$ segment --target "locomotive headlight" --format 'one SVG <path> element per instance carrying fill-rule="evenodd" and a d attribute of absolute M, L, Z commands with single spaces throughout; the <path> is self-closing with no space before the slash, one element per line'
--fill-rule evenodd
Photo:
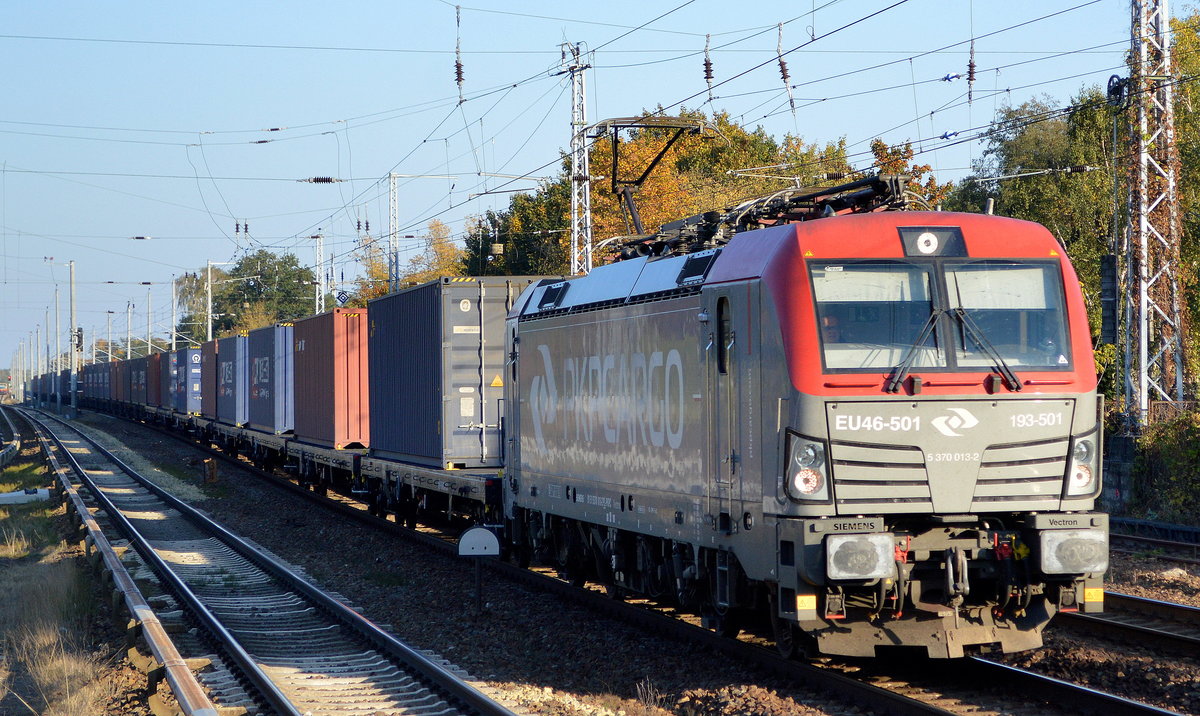
<path fill-rule="evenodd" d="M 1085 436 L 1074 439 L 1071 448 L 1064 497 L 1085 497 L 1095 495 L 1099 490 L 1098 467 L 1099 457 L 1096 445 L 1096 433 L 1092 432 Z"/>
<path fill-rule="evenodd" d="M 1109 553 L 1107 531 L 1098 529 L 1077 529 L 1073 530 L 1045 530 L 1040 533 L 1040 567 L 1044 574 L 1078 574 L 1103 572 L 1107 570 Z"/>
<path fill-rule="evenodd" d="M 893 535 L 889 533 L 859 534 L 833 535 L 826 538 L 826 577 L 831 580 L 858 580 L 892 578 L 896 576 L 896 570 Z"/>
<path fill-rule="evenodd" d="M 803 443 L 799 445 L 797 453 L 794 458 L 794 462 L 801 468 L 811 468 L 815 466 L 820 466 L 822 462 L 822 452 L 820 446 L 810 443 Z"/>
<path fill-rule="evenodd" d="M 1092 455 L 1094 449 L 1092 443 L 1089 439 L 1081 439 L 1075 443 L 1072 453 L 1072 459 L 1078 463 L 1085 463 L 1090 462 Z"/>
<path fill-rule="evenodd" d="M 784 484 L 789 498 L 796 501 L 827 501 L 829 496 L 824 445 L 789 432 L 787 449 L 788 461 L 785 467 Z"/>

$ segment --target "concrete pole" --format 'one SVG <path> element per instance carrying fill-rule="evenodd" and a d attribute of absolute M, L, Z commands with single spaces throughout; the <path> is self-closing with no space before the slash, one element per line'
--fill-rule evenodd
<path fill-rule="evenodd" d="M 207 264 L 206 297 L 206 314 L 207 320 L 206 341 L 212 341 L 212 335 L 212 263 L 210 259 Z"/>
<path fill-rule="evenodd" d="M 64 386 L 60 384 L 61 360 L 62 353 L 61 348 L 60 303 L 60 291 L 56 285 L 55 294 L 55 344 L 54 367 L 55 405 L 56 412 L 61 414 L 62 408 L 61 392 Z"/>
<path fill-rule="evenodd" d="M 176 316 L 177 305 L 176 284 L 174 275 L 172 276 L 171 287 L 171 313 L 170 336 L 170 341 L 171 351 L 173 352 L 177 349 L 176 340 L 177 314 Z"/>
<path fill-rule="evenodd" d="M 69 318 L 71 334 L 70 363 L 70 404 L 72 417 L 77 414 L 77 388 L 79 355 L 83 348 L 81 335 L 77 340 L 76 332 L 80 330 L 77 325 L 75 282 L 75 263 L 73 259 L 68 262 L 70 279 L 69 310 Z"/>
<path fill-rule="evenodd" d="M 146 341 L 147 345 L 146 354 L 148 357 L 152 351 L 152 304 L 151 289 L 147 288 L 147 307 L 146 330 Z"/>
<path fill-rule="evenodd" d="M 126 348 L 126 360 L 130 360 L 132 358 L 131 347 L 131 332 L 132 310 L 132 303 L 127 301 L 127 325 Z"/>

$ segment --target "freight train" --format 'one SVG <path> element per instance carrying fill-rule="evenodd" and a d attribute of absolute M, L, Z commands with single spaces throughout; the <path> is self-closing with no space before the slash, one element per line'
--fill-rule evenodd
<path fill-rule="evenodd" d="M 1101 405 L 1081 287 L 1061 245 L 1038 224 L 993 216 L 899 210 L 903 178 L 883 176 L 828 189 L 796 190 L 666 225 L 657 235 L 629 238 L 618 260 L 577 278 L 449 278 L 376 299 L 365 309 L 346 309 L 177 352 L 83 368 L 84 404 L 188 429 L 257 463 L 290 471 L 307 486 L 356 493 L 378 514 L 414 521 L 426 512 L 464 517 L 497 529 L 511 558 L 553 565 L 569 580 L 602 582 L 613 595 L 644 595 L 698 611 L 710 627 L 733 634 L 748 616 L 766 617 L 780 651 L 872 656 L 898 646 L 941 658 L 1038 647 L 1044 626 L 1058 611 L 1102 611 L 1108 516 L 1094 510 L 1100 489 Z M 42 376 L 28 388 L 36 400 L 50 399 L 57 376 Z"/>

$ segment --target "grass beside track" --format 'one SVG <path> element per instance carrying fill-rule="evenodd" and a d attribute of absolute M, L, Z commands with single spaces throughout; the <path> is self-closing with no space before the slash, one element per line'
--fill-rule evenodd
<path fill-rule="evenodd" d="M 114 691 L 114 683 L 102 677 L 105 661 L 93 651 L 93 625 L 96 620 L 92 575 L 78 548 L 63 541 L 59 532 L 65 521 L 63 508 L 50 502 L 36 502 L 25 504 L 0 506 L 0 714 L 43 714 L 49 716 L 92 716 L 103 712 Z M 50 478 L 35 448 L 26 447 L 15 464 L 0 472 L 0 493 L 49 486 Z"/>

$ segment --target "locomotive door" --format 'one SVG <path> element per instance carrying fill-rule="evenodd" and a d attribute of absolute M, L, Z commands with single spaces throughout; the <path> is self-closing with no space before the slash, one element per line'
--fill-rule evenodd
<path fill-rule="evenodd" d="M 717 291 L 716 298 L 715 323 L 711 351 L 712 407 L 709 421 L 712 426 L 712 495 L 714 502 L 711 508 L 719 529 L 724 532 L 732 531 L 732 501 L 736 499 L 741 470 L 740 439 L 740 387 L 738 379 L 737 336 L 734 305 L 726 291 Z"/>

